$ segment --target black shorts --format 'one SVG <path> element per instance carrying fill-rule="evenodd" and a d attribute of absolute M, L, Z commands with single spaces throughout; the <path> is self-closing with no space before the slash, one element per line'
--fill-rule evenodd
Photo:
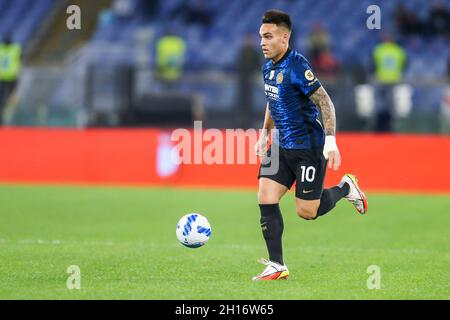
<path fill-rule="evenodd" d="M 296 149 L 289 149 L 279 148 L 279 165 L 278 170 L 274 173 L 265 173 L 263 169 L 272 166 L 269 158 L 272 154 L 272 145 L 268 151 L 266 156 L 262 161 L 259 170 L 258 178 L 264 177 L 275 181 L 285 186 L 290 189 L 296 180 L 296 197 L 305 200 L 313 200 L 320 199 L 323 191 L 327 161 L 323 155 L 323 148 L 312 149 L 308 150 Z"/>

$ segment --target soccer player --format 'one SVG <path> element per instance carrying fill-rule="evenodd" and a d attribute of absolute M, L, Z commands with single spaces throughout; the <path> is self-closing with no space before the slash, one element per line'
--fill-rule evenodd
<path fill-rule="evenodd" d="M 292 25 L 289 15 L 277 10 L 269 10 L 264 14 L 260 29 L 261 45 L 264 56 L 268 60 L 263 67 L 263 73 L 267 103 L 263 128 L 263 133 L 255 146 L 255 153 L 264 158 L 259 170 L 259 182 L 258 199 L 261 215 L 261 227 L 269 255 L 269 260 L 263 259 L 260 262 L 266 265 L 266 269 L 252 280 L 274 280 L 288 278 L 289 272 L 283 260 L 282 247 L 283 220 L 278 202 L 296 180 L 296 212 L 302 219 L 313 220 L 330 212 L 341 198 L 345 198 L 352 203 L 360 214 L 366 213 L 368 208 L 366 197 L 358 185 L 356 178 L 350 174 L 344 175 L 339 185 L 324 190 L 323 186 L 327 164 L 330 169 L 338 170 L 341 160 L 335 137 L 336 129 L 335 108 L 328 94 L 314 74 L 308 61 L 300 53 L 289 48 L 289 41 Z M 269 133 L 274 127 L 278 132 L 278 153 L 279 167 L 276 173 L 265 172 L 264 168 L 270 166 L 273 144 L 268 148 Z M 318 119 L 319 110 L 322 116 L 323 126 Z"/>

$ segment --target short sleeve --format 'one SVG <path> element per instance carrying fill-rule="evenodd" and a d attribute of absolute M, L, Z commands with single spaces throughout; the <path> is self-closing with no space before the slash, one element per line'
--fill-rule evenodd
<path fill-rule="evenodd" d="M 291 83 L 298 89 L 307 97 L 311 96 L 321 85 L 320 81 L 316 77 L 312 70 L 311 66 L 307 60 L 303 56 L 294 60 L 291 69 Z"/>

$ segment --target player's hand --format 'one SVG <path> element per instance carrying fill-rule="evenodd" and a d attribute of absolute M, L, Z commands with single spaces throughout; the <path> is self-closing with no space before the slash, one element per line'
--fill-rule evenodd
<path fill-rule="evenodd" d="M 260 157 L 266 156 L 264 155 L 266 154 L 268 147 L 268 137 L 266 134 L 262 134 L 255 145 L 254 150 L 255 148 L 255 154 Z"/>
<path fill-rule="evenodd" d="M 326 136 L 325 143 L 323 151 L 324 156 L 328 161 L 328 167 L 331 169 L 338 170 L 341 164 L 341 159 L 339 151 L 337 146 L 335 137 L 330 135 L 331 136 Z"/>

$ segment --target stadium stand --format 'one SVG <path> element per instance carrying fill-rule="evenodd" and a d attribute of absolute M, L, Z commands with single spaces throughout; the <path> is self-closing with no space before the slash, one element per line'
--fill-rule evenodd
<path fill-rule="evenodd" d="M 145 17 L 140 13 L 141 0 L 113 0 L 110 8 L 101 11 L 95 31 L 90 41 L 78 51 L 67 53 L 64 74 L 48 98 L 50 108 L 57 110 L 72 110 L 83 105 L 85 94 L 82 84 L 90 65 L 102 65 L 106 68 L 122 65 L 133 66 L 136 71 L 135 92 L 136 96 L 163 91 L 152 75 L 155 62 L 155 43 L 168 29 L 182 36 L 188 44 L 184 77 L 177 90 L 183 93 L 196 92 L 201 94 L 205 108 L 211 112 L 231 113 L 236 106 L 236 82 L 234 78 L 237 56 L 242 42 L 240 36 L 249 32 L 257 35 L 261 15 L 269 8 L 277 8 L 288 12 L 294 22 L 294 39 L 295 47 L 306 54 L 307 38 L 315 22 L 321 22 L 330 35 L 332 52 L 346 71 L 363 70 L 367 73 L 371 65 L 371 51 L 380 39 L 381 31 L 364 28 L 368 16 L 367 7 L 374 4 L 382 8 L 382 29 L 391 31 L 408 53 L 408 64 L 405 74 L 405 80 L 412 83 L 416 90 L 414 97 L 418 101 L 428 101 L 424 104 L 415 103 L 412 112 L 436 112 L 440 107 L 442 84 L 447 78 L 447 63 L 450 52 L 449 40 L 442 36 L 406 36 L 399 33 L 395 26 L 394 17 L 396 7 L 404 1 L 399 0 L 387 1 L 372 0 L 331 2 L 310 0 L 296 1 L 283 0 L 237 1 L 218 0 L 205 2 L 211 18 L 207 26 L 202 22 L 189 20 L 185 15 L 177 14 L 185 1 L 175 0 L 157 1 L 157 12 Z M 29 7 L 24 0 L 11 1 L 0 0 L 0 33 L 12 30 L 15 38 L 24 44 L 46 11 L 53 3 L 48 0 L 35 1 Z M 412 0 L 404 3 L 405 7 L 414 12 L 425 22 L 433 5 L 432 1 Z M 259 84 L 255 84 L 254 105 L 260 111 L 264 101 Z M 350 98 L 335 96 L 337 103 L 346 109 Z M 352 121 L 350 116 L 348 122 L 344 119 L 340 124 L 349 129 L 364 129 L 348 126 Z M 25 18 L 27 22 L 14 29 L 14 21 Z M 126 7 L 125 14 L 118 11 L 118 1 Z M 195 6 L 204 2 L 195 0 L 187 2 Z M 445 0 L 444 4 L 450 8 L 450 0 Z"/>
<path fill-rule="evenodd" d="M 52 6 L 54 5 L 54 1 L 50 0 L 37 0 L 33 1 L 21 0 L 0 0 L 0 36 L 4 35 L 8 33 L 12 34 L 14 40 L 24 46 L 28 43 L 33 34 L 33 33 L 42 22 Z"/>
<path fill-rule="evenodd" d="M 214 17 L 211 26 L 207 29 L 198 24 L 191 24 L 171 19 L 171 13 L 181 1 L 169 0 L 161 3 L 160 12 L 157 19 L 150 21 L 140 21 L 138 17 L 134 16 L 125 21 L 113 18 L 108 25 L 100 26 L 91 42 L 110 42 L 128 44 L 132 42 L 134 33 L 143 26 L 151 26 L 154 30 L 154 38 L 160 37 L 168 26 L 185 37 L 189 45 L 188 58 L 189 63 L 187 67 L 194 70 L 208 68 L 233 69 L 235 56 L 241 42 L 236 39 L 237 35 L 252 32 L 257 33 L 261 15 L 268 8 L 277 8 L 289 12 L 294 22 L 296 41 L 301 49 L 305 47 L 305 40 L 314 22 L 319 21 L 324 24 L 331 36 L 334 45 L 332 49 L 340 61 L 347 65 L 357 62 L 368 65 L 372 48 L 379 39 L 374 35 L 375 31 L 359 27 L 365 24 L 367 17 L 366 8 L 373 4 L 379 5 L 384 17 L 393 17 L 396 6 L 403 1 L 376 1 L 366 0 L 362 1 L 318 2 L 311 0 L 305 0 L 300 2 L 279 0 L 275 1 L 264 0 L 258 1 L 235 1 L 231 2 L 223 0 L 211 1 L 209 7 Z M 410 39 L 400 38 L 401 42 L 412 55 L 414 62 L 409 71 L 410 78 L 417 74 L 445 77 L 445 70 L 442 66 L 446 63 L 446 58 L 449 52 L 449 45 L 447 40 L 439 37 L 429 37 L 425 39 L 417 38 Z M 432 2 L 413 0 L 406 3 L 408 8 L 420 14 L 421 18 L 426 19 L 431 6 Z M 395 30 L 392 20 L 384 19 L 382 23 L 382 29 Z M 450 6 L 450 0 L 445 3 Z M 233 17 L 239 17 L 237 22 Z M 419 58 L 414 55 L 419 52 Z"/>

